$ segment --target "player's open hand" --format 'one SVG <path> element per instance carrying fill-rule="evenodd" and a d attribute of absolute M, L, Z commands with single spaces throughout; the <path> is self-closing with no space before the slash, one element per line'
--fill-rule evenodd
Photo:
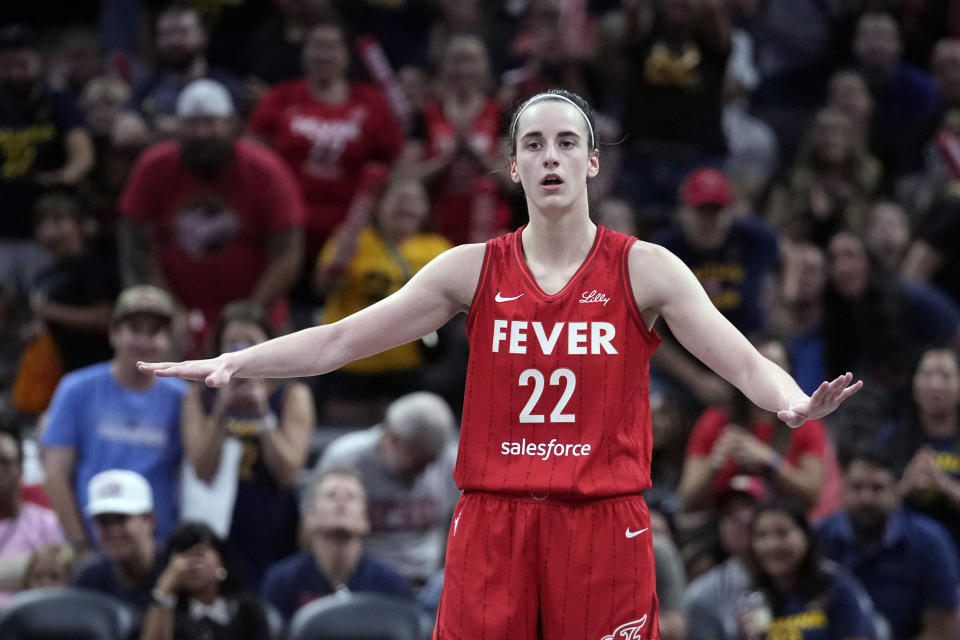
<path fill-rule="evenodd" d="M 187 361 L 175 363 L 169 362 L 152 363 L 138 362 L 137 365 L 139 370 L 144 373 L 148 373 L 161 377 L 175 377 L 189 380 L 202 381 L 209 387 L 222 387 L 229 383 L 234 370 L 226 358 L 220 356 L 212 359 Z"/>
<path fill-rule="evenodd" d="M 851 385 L 852 373 L 848 372 L 830 382 L 824 381 L 816 391 L 807 399 L 778 412 L 777 417 L 791 427 L 798 427 L 806 421 L 821 418 L 833 412 L 841 403 L 861 389 L 863 385 L 862 379 Z"/>

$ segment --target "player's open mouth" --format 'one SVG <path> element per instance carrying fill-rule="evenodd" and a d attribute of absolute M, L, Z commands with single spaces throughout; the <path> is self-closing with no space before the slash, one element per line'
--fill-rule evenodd
<path fill-rule="evenodd" d="M 559 176 L 555 174 L 549 174 L 540 181 L 542 186 L 549 190 L 554 190 L 559 188 L 559 186 L 563 184 L 563 180 Z"/>

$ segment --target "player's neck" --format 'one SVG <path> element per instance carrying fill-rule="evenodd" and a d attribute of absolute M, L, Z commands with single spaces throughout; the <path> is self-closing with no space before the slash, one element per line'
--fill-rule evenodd
<path fill-rule="evenodd" d="M 530 221 L 522 234 L 522 247 L 528 263 L 536 263 L 551 268 L 560 268 L 574 264 L 579 265 L 585 260 L 593 245 L 598 229 L 585 213 L 580 215 L 571 210 L 561 215 L 531 213 Z"/>

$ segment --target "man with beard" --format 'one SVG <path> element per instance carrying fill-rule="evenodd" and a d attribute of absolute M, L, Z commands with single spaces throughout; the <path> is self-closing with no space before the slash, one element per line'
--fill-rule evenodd
<path fill-rule="evenodd" d="M 91 139 L 82 127 L 83 118 L 66 96 L 48 90 L 44 81 L 44 61 L 31 30 L 24 25 L 10 25 L 0 29 L 0 284 L 23 292 L 45 262 L 44 254 L 32 240 L 31 208 L 42 189 L 55 185 L 75 186 L 93 165 L 94 155 Z"/>
<path fill-rule="evenodd" d="M 951 640 L 957 637 L 958 594 L 957 585 L 960 580 L 956 551 L 943 528 L 932 520 L 901 508 L 893 466 L 884 453 L 869 447 L 853 452 L 844 461 L 844 510 L 822 521 L 817 530 L 824 554 L 854 574 L 866 589 L 876 608 L 890 624 L 895 639 Z"/>
<path fill-rule="evenodd" d="M 178 98 L 179 138 L 159 143 L 139 156 L 119 203 L 123 217 L 119 250 L 126 282 L 153 282 L 171 292 L 183 308 L 193 313 L 200 338 L 205 336 L 225 304 L 238 299 L 249 299 L 273 310 L 272 320 L 280 324 L 286 319 L 283 297 L 298 273 L 302 255 L 302 222 L 304 215 L 301 197 L 290 171 L 274 152 L 252 142 L 237 139 L 233 105 L 228 91 L 216 81 L 200 79 L 187 86 Z"/>
<path fill-rule="evenodd" d="M 368 591 L 412 599 L 412 593 L 405 579 L 389 565 L 365 552 L 364 538 L 370 531 L 365 491 L 358 472 L 340 466 L 321 473 L 311 484 L 304 502 L 304 530 L 306 550 L 274 564 L 268 569 L 260 595 L 272 604 L 289 620 L 300 607 L 316 599 L 344 589 L 355 592 Z"/>
<path fill-rule="evenodd" d="M 155 21 L 155 47 L 158 67 L 133 88 L 129 106 L 140 113 L 157 132 L 165 136 L 174 134 L 177 124 L 175 114 L 179 94 L 191 81 L 202 78 L 212 79 L 224 85 L 231 95 L 234 104 L 242 108 L 246 103 L 241 82 L 228 71 L 211 66 L 206 59 L 207 33 L 196 10 L 188 6 L 173 4 L 160 12 Z"/>

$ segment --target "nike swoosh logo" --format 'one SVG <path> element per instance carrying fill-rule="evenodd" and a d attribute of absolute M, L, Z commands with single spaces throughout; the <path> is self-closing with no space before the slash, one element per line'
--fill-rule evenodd
<path fill-rule="evenodd" d="M 648 531 L 648 527 L 637 531 L 631 532 L 630 528 L 628 527 L 625 532 L 626 538 L 631 539 L 647 531 Z"/>
<path fill-rule="evenodd" d="M 505 297 L 498 291 L 495 297 L 495 302 L 501 302 L 512 301 L 517 299 L 523 296 L 522 293 L 516 296 L 510 297 Z"/>

